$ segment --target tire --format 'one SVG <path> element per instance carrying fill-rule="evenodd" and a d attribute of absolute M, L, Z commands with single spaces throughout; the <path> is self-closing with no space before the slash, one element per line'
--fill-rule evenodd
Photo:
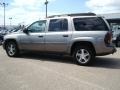
<path fill-rule="evenodd" d="M 0 40 L 0 45 L 2 45 L 2 40 Z"/>
<path fill-rule="evenodd" d="M 0 45 L 2 45 L 3 40 L 0 36 Z"/>
<path fill-rule="evenodd" d="M 92 62 L 93 62 L 95 58 L 95 54 L 94 54 L 93 50 L 86 46 L 82 46 L 80 47 L 76 47 L 74 51 L 73 56 L 74 60 L 77 64 L 85 66 L 88 65 L 92 64 Z"/>
<path fill-rule="evenodd" d="M 119 47 L 120 47 L 120 41 L 117 41 L 116 46 Z"/>
<path fill-rule="evenodd" d="M 10 41 L 6 43 L 6 49 L 5 47 L 7 55 L 10 57 L 17 57 L 19 55 L 19 51 L 17 45 L 14 41 Z"/>

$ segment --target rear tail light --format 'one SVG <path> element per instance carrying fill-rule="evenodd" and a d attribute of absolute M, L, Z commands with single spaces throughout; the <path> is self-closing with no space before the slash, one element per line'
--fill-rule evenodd
<path fill-rule="evenodd" d="M 105 36 L 105 37 L 104 41 L 106 45 L 110 44 L 112 41 L 112 36 L 113 36 L 112 32 L 108 32 Z"/>

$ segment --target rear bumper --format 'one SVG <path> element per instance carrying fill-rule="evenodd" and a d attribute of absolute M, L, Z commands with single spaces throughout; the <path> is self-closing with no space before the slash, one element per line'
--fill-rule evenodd
<path fill-rule="evenodd" d="M 112 54 L 114 54 L 117 50 L 115 46 L 115 45 L 112 44 L 112 45 L 107 46 L 104 51 L 106 52 L 98 53 L 97 52 L 96 56 L 102 56 Z"/>

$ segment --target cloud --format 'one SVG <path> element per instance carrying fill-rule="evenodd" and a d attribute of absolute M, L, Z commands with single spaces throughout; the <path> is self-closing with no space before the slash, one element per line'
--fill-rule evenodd
<path fill-rule="evenodd" d="M 12 17 L 12 24 L 18 25 L 17 24 L 25 22 L 23 23 L 28 24 L 36 20 L 40 20 L 38 19 L 46 17 L 45 16 L 45 11 L 43 11 L 45 6 L 44 4 L 45 0 L 12 0 L 6 8 L 6 24 L 10 25 L 9 24 L 10 22 L 9 18 Z M 3 8 L 0 8 L 0 24 L 3 24 Z M 55 1 L 56 0 L 49 0 L 51 3 Z"/>
<path fill-rule="evenodd" d="M 34 9 L 38 9 L 42 4 L 43 6 L 45 1 L 43 0 L 14 0 L 12 4 L 10 5 L 13 7 L 25 8 Z"/>
<path fill-rule="evenodd" d="M 8 18 L 11 17 L 12 17 L 12 23 L 16 25 L 17 24 L 23 23 L 24 22 L 26 24 L 32 23 L 33 21 L 38 20 L 41 18 L 39 17 L 44 17 L 44 12 L 42 13 L 38 11 L 30 11 L 32 12 L 28 11 L 27 11 L 23 8 L 15 8 L 10 10 L 9 10 L 6 15 L 6 21 L 8 21 L 8 23 L 6 22 L 8 25 L 9 23 L 9 22 Z"/>
<path fill-rule="evenodd" d="M 92 10 L 90 11 L 92 11 L 96 13 L 113 13 L 120 12 L 120 0 L 87 0 L 86 2 L 86 6 Z"/>

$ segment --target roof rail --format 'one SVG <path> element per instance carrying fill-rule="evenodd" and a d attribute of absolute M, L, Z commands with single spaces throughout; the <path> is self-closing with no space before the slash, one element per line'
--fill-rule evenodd
<path fill-rule="evenodd" d="M 64 16 L 96 16 L 96 14 L 94 13 L 76 13 L 72 14 L 68 14 L 56 15 L 48 16 L 47 18 L 59 17 Z"/>

